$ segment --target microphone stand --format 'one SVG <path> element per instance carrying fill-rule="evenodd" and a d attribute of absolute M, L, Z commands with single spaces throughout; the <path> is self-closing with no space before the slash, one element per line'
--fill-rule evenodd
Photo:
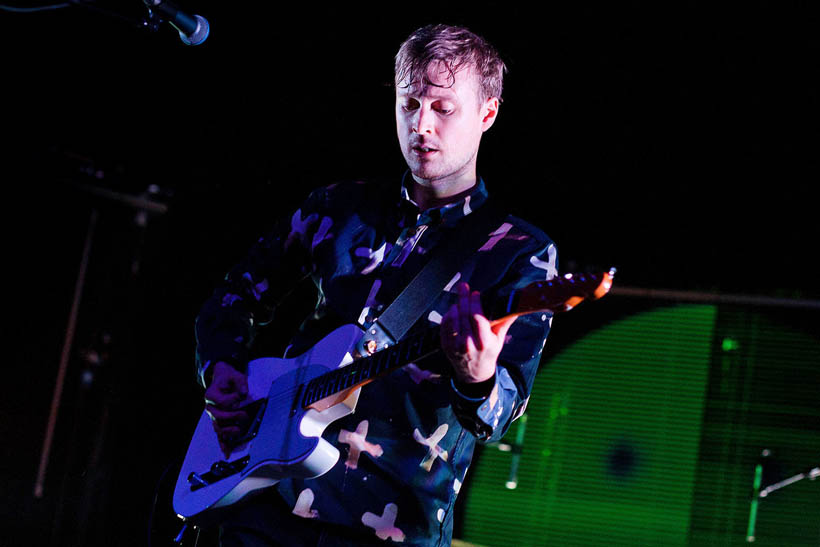
<path fill-rule="evenodd" d="M 820 476 L 820 466 L 816 466 L 804 472 L 799 473 L 789 478 L 769 486 L 760 491 L 759 498 L 767 497 L 771 493 L 784 487 L 790 485 L 807 478 L 810 480 L 814 480 Z"/>
<path fill-rule="evenodd" d="M 97 5 L 95 1 L 73 0 L 68 0 L 68 4 L 79 7 L 120 20 L 135 28 L 147 29 L 151 32 L 158 32 L 163 22 L 168 21 L 161 14 L 147 6 L 147 16 L 126 15 Z M 169 23 L 176 27 L 170 20 Z"/>
<path fill-rule="evenodd" d="M 47 476 L 56 436 L 57 426 L 60 421 L 61 403 L 68 378 L 68 371 L 74 355 L 74 344 L 78 329 L 78 321 L 96 234 L 101 215 L 101 204 L 93 204 L 91 209 L 72 298 L 71 306 L 65 331 L 49 413 L 44 435 L 33 493 L 35 499 L 43 499 L 45 495 Z M 105 202 L 114 202 L 136 211 L 134 222 L 140 229 L 145 229 L 149 215 L 162 215 L 168 211 L 168 205 L 155 200 L 155 196 L 160 193 L 160 189 L 152 185 L 143 195 L 131 195 L 88 184 L 74 183 L 75 188 Z M 91 383 L 92 373 L 89 369 L 84 372 L 80 384 L 81 395 L 78 401 L 83 401 Z M 56 544 L 63 518 L 63 508 L 58 507 L 55 517 L 52 542 Z M 139 260 L 133 256 L 131 267 L 132 274 L 136 276 L 139 269 Z M 87 523 L 78 523 L 78 534 L 84 534 Z M 91 456 L 100 454 L 101 446 L 94 446 Z M 107 413 L 103 412 L 100 418 L 103 428 Z M 65 496 L 66 484 L 65 480 L 59 496 Z M 73 449 L 69 449 L 69 460 L 75 456 Z M 95 443 L 99 445 L 103 440 L 98 437 Z"/>
<path fill-rule="evenodd" d="M 753 482 L 753 493 L 750 505 L 749 521 L 747 529 L 746 541 L 750 543 L 756 541 L 755 530 L 759 500 L 767 497 L 772 493 L 785 487 L 805 479 L 814 480 L 820 476 L 820 466 L 816 466 L 778 482 L 761 489 L 764 462 L 766 458 L 771 455 L 771 450 L 764 449 L 756 466 Z"/>
<path fill-rule="evenodd" d="M 69 0 L 69 4 L 76 6 L 126 22 L 137 28 L 146 28 L 153 31 L 157 30 L 161 21 L 157 21 L 155 24 L 144 17 L 140 17 L 127 15 L 105 8 L 100 7 L 93 1 L 73 0 Z"/>
<path fill-rule="evenodd" d="M 45 476 L 50 457 L 59 410 L 64 387 L 67 369 L 76 330 L 77 319 L 89 261 L 91 246 L 99 214 L 95 207 L 91 213 L 82 253 L 70 311 L 64 338 L 52 400 L 34 489 L 34 497 L 39 499 L 43 497 Z"/>

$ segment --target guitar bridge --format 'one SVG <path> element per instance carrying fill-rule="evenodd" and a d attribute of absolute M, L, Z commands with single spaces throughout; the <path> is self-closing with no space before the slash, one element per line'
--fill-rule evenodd
<path fill-rule="evenodd" d="M 250 457 L 249 455 L 232 462 L 222 460 L 215 462 L 207 472 L 203 473 L 191 472 L 187 477 L 192 492 L 193 491 L 206 487 L 222 479 L 240 472 L 247 466 Z M 230 440 L 230 446 L 235 447 L 247 443 L 254 439 L 258 433 L 266 409 L 267 399 L 262 398 L 242 408 L 249 414 L 254 416 L 243 436 Z"/>
<path fill-rule="evenodd" d="M 250 460 L 249 455 L 229 463 L 223 460 L 214 463 L 208 472 L 200 474 L 195 472 L 191 472 L 188 477 L 188 481 L 191 485 L 190 488 L 192 492 L 210 485 L 229 476 L 233 475 L 242 471 L 248 464 Z"/>

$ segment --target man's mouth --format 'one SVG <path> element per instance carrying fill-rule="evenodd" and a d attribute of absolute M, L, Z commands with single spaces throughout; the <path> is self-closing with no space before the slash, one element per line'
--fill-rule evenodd
<path fill-rule="evenodd" d="M 439 151 L 436 149 L 428 146 L 420 145 L 416 145 L 412 147 L 412 149 L 415 153 L 424 155 Z"/>

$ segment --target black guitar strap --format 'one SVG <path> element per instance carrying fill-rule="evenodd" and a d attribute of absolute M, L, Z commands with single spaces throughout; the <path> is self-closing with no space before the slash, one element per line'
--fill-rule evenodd
<path fill-rule="evenodd" d="M 376 329 L 380 328 L 394 342 L 400 340 L 437 298 L 442 290 L 468 258 L 474 254 L 487 240 L 491 230 L 496 229 L 507 216 L 491 199 L 475 211 L 465 217 L 451 234 L 431 252 L 430 259 L 385 311 L 380 315 L 374 325 Z"/>

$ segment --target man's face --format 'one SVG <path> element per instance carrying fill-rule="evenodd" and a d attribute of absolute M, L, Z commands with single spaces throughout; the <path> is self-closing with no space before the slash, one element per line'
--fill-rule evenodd
<path fill-rule="evenodd" d="M 450 193 L 456 193 L 464 190 L 475 183 L 477 154 L 482 134 L 493 124 L 498 106 L 498 98 L 491 98 L 481 102 L 479 98 L 479 81 L 471 66 L 458 71 L 453 82 L 449 71 L 443 63 L 432 63 L 428 69 L 427 76 L 432 85 L 416 82 L 408 87 L 406 82 L 397 82 L 396 109 L 397 132 L 402 153 L 417 183 Z"/>

